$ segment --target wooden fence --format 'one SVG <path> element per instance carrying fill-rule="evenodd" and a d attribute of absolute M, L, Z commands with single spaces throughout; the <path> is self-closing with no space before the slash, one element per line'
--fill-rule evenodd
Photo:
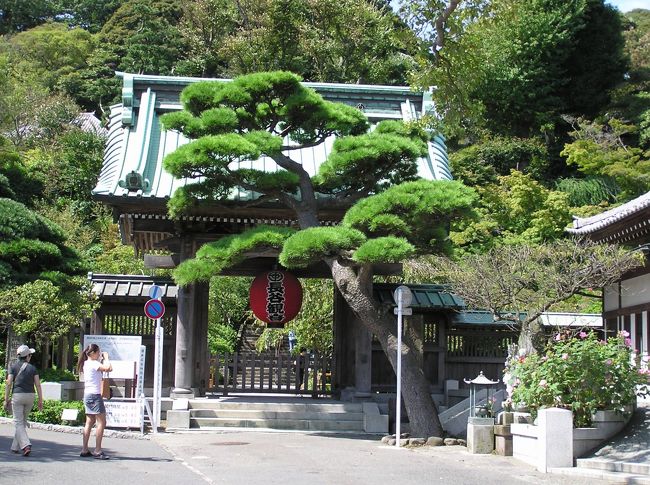
<path fill-rule="evenodd" d="M 304 358 L 291 356 L 284 353 L 252 353 L 213 354 L 210 359 L 210 375 L 209 392 L 220 392 L 226 395 L 230 393 L 273 393 L 296 394 L 310 394 L 314 397 L 330 394 L 331 358 L 312 354 Z"/>

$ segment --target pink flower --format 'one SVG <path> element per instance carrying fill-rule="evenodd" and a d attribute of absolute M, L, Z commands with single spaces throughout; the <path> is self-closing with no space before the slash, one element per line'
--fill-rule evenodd
<path fill-rule="evenodd" d="M 625 338 L 624 343 L 626 346 L 631 347 L 632 343 L 631 339 L 629 338 Z"/>
<path fill-rule="evenodd" d="M 582 340 L 583 339 L 587 337 L 587 333 L 583 331 L 582 330 L 579 334 L 579 336 Z"/>
<path fill-rule="evenodd" d="M 626 338 L 630 336 L 629 332 L 628 332 L 625 330 L 621 330 L 619 333 L 619 335 L 624 337 Z"/>
<path fill-rule="evenodd" d="M 539 386 L 542 387 L 547 387 L 547 385 L 548 385 L 546 380 L 544 379 L 543 379 L 539 382 Z"/>
<path fill-rule="evenodd" d="M 605 362 L 605 363 L 607 366 L 611 366 L 613 362 L 612 359 L 607 359 Z"/>
<path fill-rule="evenodd" d="M 567 360 L 568 359 L 568 355 L 567 353 L 563 353 L 561 357 L 563 360 Z"/>
<path fill-rule="evenodd" d="M 557 333 L 554 338 L 555 341 L 559 341 L 561 340 L 561 336 L 560 333 Z"/>

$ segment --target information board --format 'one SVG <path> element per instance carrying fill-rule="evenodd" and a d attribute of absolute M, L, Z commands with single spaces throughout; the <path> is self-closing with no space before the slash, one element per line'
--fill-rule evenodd
<path fill-rule="evenodd" d="M 140 354 L 140 347 L 142 343 L 142 336 L 109 335 L 84 335 L 84 348 L 93 343 L 97 344 L 100 348 L 102 352 L 107 352 L 111 361 L 125 361 L 138 362 Z"/>
<path fill-rule="evenodd" d="M 97 344 L 102 352 L 107 352 L 114 370 L 110 372 L 110 377 L 114 379 L 132 379 L 140 361 L 142 336 L 97 335 L 84 335 L 84 348 L 93 343 Z"/>
<path fill-rule="evenodd" d="M 141 411 L 141 405 L 135 401 L 125 401 L 105 400 L 104 402 L 106 410 L 106 419 L 108 427 L 136 428 L 140 428 L 142 416 Z"/>

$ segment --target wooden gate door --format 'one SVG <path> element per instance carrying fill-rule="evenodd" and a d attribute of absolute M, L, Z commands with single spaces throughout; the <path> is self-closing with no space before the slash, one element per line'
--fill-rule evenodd
<path fill-rule="evenodd" d="M 213 354 L 210 359 L 210 379 L 209 392 L 220 392 L 226 395 L 230 393 L 272 393 L 295 394 L 310 394 L 314 397 L 331 394 L 330 380 L 331 372 L 331 358 L 310 354 L 303 358 L 299 356 L 295 357 L 282 353 L 264 352 L 266 353 L 247 353 Z"/>

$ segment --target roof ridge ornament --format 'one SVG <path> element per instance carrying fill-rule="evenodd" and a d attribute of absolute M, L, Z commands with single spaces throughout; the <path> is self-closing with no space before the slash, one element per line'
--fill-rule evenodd
<path fill-rule="evenodd" d="M 143 179 L 143 176 L 139 173 L 135 171 L 131 171 L 125 176 L 124 180 L 120 180 L 118 183 L 119 186 L 128 190 L 129 192 L 134 191 L 142 190 L 144 191 L 149 189 L 150 183 L 148 179 Z"/>

